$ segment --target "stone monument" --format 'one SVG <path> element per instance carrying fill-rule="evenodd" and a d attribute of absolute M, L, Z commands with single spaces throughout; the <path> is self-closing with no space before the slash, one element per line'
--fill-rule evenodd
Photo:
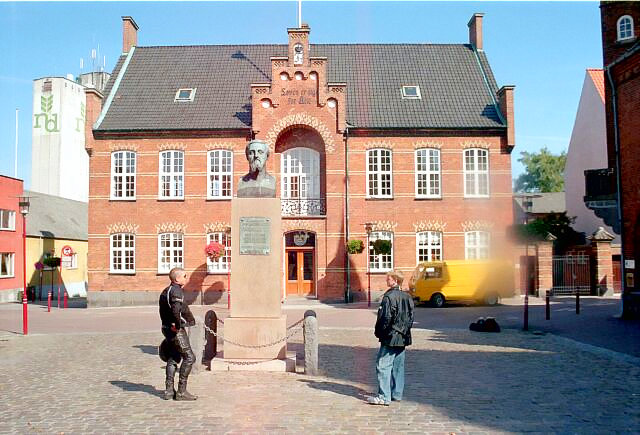
<path fill-rule="evenodd" d="M 268 144 L 254 139 L 246 145 L 245 154 L 249 163 L 249 172 L 238 180 L 237 197 L 232 199 L 231 307 L 230 316 L 225 320 L 224 335 L 225 341 L 223 351 L 224 359 L 216 362 L 221 370 L 295 370 L 295 359 L 287 356 L 286 340 L 282 340 L 286 335 L 286 316 L 281 312 L 282 270 L 281 209 L 280 200 L 275 197 L 275 178 L 266 171 L 266 164 L 270 153 Z M 234 346 L 230 341 L 236 343 L 257 347 Z M 257 364 L 245 365 L 237 362 L 249 362 Z"/>

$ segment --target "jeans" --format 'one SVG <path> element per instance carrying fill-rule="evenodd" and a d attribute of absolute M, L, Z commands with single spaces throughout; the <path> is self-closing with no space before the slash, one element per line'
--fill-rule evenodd
<path fill-rule="evenodd" d="M 394 400 L 402 400 L 404 385 L 404 371 L 405 351 L 405 347 L 392 347 L 381 344 L 377 355 L 376 366 L 376 370 L 378 381 L 378 395 L 387 402 Z"/>

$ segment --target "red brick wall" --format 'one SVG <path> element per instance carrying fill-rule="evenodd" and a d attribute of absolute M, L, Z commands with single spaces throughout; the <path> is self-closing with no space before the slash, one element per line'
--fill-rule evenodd
<path fill-rule="evenodd" d="M 23 181 L 18 179 L 4 176 L 0 176 L 0 209 L 15 211 L 15 231 L 0 230 L 0 252 L 14 254 L 14 277 L 0 278 L 0 291 L 11 289 L 22 289 L 24 284 L 23 269 L 23 243 L 22 239 L 23 231 L 23 219 L 19 209 L 19 196 L 23 194 Z"/>

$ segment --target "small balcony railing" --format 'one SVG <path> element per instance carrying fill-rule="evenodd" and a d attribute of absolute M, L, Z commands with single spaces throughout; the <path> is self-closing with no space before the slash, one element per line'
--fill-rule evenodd
<path fill-rule="evenodd" d="M 592 209 L 599 208 L 607 208 L 616 206 L 616 181 L 615 170 L 612 168 L 606 168 L 602 169 L 585 170 L 585 192 L 584 201 L 587 207 Z"/>
<path fill-rule="evenodd" d="M 281 199 L 281 210 L 282 216 L 326 216 L 326 198 L 290 198 L 288 199 Z"/>

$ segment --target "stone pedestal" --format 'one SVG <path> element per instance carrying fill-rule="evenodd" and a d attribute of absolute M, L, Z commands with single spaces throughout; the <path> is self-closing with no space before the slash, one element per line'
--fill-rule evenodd
<path fill-rule="evenodd" d="M 281 313 L 282 271 L 282 237 L 280 200 L 276 198 L 234 198 L 232 202 L 231 305 L 230 317 L 224 323 L 224 338 L 243 345 L 260 346 L 282 340 L 286 335 L 286 317 Z M 286 358 L 286 340 L 274 345 L 258 348 L 238 346 L 225 340 L 224 349 L 224 359 L 266 360 Z M 258 231 L 252 232 L 251 228 L 262 228 Z M 259 248 L 252 251 L 251 247 Z"/>

